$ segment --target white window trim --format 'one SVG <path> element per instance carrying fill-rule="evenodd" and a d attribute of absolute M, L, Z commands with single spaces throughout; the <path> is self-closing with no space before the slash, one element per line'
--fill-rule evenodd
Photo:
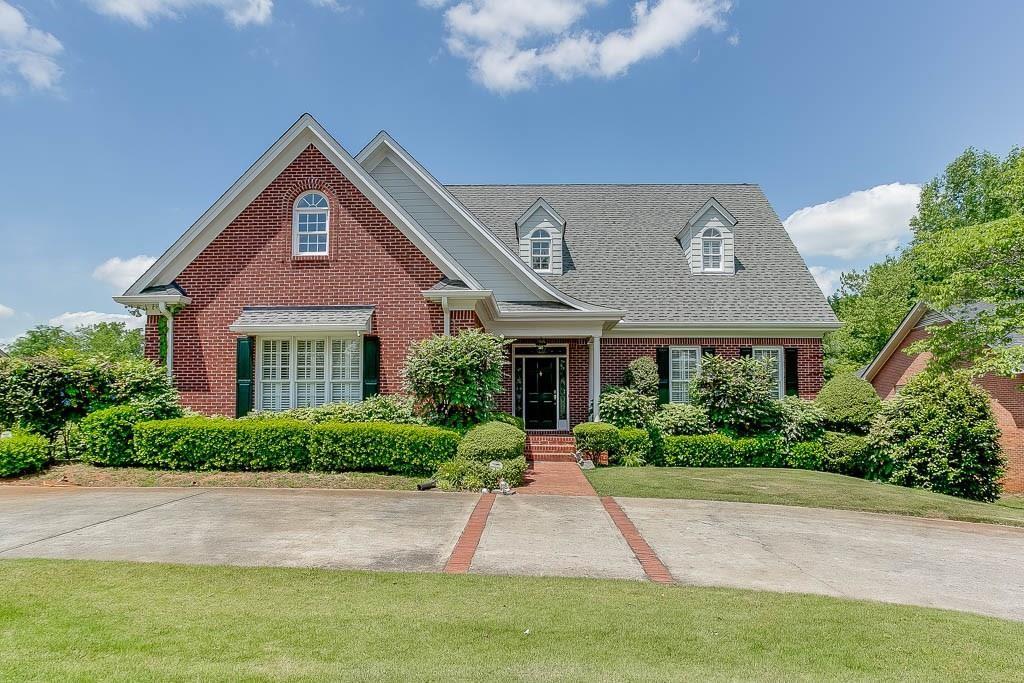
<path fill-rule="evenodd" d="M 312 190 L 301 193 L 296 199 L 293 204 L 292 238 L 293 256 L 327 256 L 330 252 L 330 234 L 331 220 L 330 199 L 325 193 L 317 190 Z M 303 233 L 316 235 L 325 234 L 326 238 L 325 250 L 321 252 L 301 252 L 299 246 L 299 214 L 326 213 L 326 223 L 325 230 L 312 233 Z M 300 208 L 299 203 L 303 198 L 312 194 L 317 194 L 325 198 L 328 204 L 327 208 Z"/>
<path fill-rule="evenodd" d="M 752 349 L 751 357 L 756 357 L 756 351 L 770 351 L 777 352 L 778 361 L 777 365 L 778 399 L 783 399 L 785 396 L 785 379 L 786 375 L 785 364 L 785 351 L 783 346 L 754 346 Z"/>
<path fill-rule="evenodd" d="M 677 351 L 696 351 L 697 367 L 693 376 L 690 377 L 690 383 L 700 373 L 702 362 L 702 346 L 669 346 L 669 403 L 673 402 L 674 389 L 678 382 L 672 380 L 672 366 L 673 354 Z M 689 403 L 689 391 L 687 391 L 687 399 L 682 403 Z"/>
<path fill-rule="evenodd" d="M 563 420 L 560 416 L 562 409 L 560 392 L 556 386 L 556 428 L 550 430 L 530 429 L 531 432 L 538 431 L 568 431 L 571 418 L 571 385 L 569 381 L 570 367 L 568 344 L 550 344 L 547 348 L 565 348 L 565 354 L 548 353 L 544 354 L 532 353 L 528 352 L 537 347 L 533 344 L 514 344 L 512 348 L 511 360 L 513 377 L 513 415 L 525 419 L 525 389 L 522 405 L 516 405 L 514 390 L 516 363 L 517 358 L 555 358 L 559 381 L 564 383 L 566 398 L 565 413 L 567 418 Z M 564 357 L 566 361 L 566 376 L 561 377 L 560 364 L 556 360 Z"/>
<path fill-rule="evenodd" d="M 725 263 L 724 248 L 725 237 L 721 230 L 711 227 L 703 229 L 700 236 L 701 244 L 700 256 L 701 260 L 701 268 L 703 272 L 723 272 Z M 705 257 L 704 244 L 716 243 L 718 248 L 717 254 L 709 254 L 706 256 L 713 256 L 717 255 L 719 263 L 718 267 L 710 267 L 705 265 Z M 710 231 L 716 233 L 716 235 L 709 235 Z"/>
<path fill-rule="evenodd" d="M 552 273 L 553 249 L 554 240 L 551 231 L 545 228 L 537 228 L 530 233 L 528 238 L 529 244 L 529 250 L 530 266 L 535 272 L 542 273 Z M 534 267 L 534 258 L 533 247 L 535 243 L 547 243 L 547 255 L 546 255 L 548 266 L 547 268 L 538 268 Z M 536 234 L 542 230 L 547 236 L 545 237 L 537 237 Z"/>
<path fill-rule="evenodd" d="M 361 335 L 334 334 L 329 336 L 317 335 L 268 335 L 255 337 L 256 351 L 255 374 L 255 403 L 257 411 L 263 410 L 262 402 L 263 368 L 263 341 L 268 340 L 275 341 L 286 340 L 290 342 L 289 381 L 289 403 L 292 408 L 296 408 L 297 386 L 300 382 L 297 377 L 298 363 L 297 341 L 325 341 L 325 402 L 329 403 L 332 395 L 331 386 L 335 381 L 331 376 L 333 369 L 331 344 L 332 340 L 357 341 L 358 376 L 356 381 L 359 387 L 359 402 L 363 401 L 363 380 L 364 376 L 363 357 L 363 340 Z"/>

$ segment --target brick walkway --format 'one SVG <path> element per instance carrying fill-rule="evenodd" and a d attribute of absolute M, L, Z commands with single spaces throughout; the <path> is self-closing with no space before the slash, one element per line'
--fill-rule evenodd
<path fill-rule="evenodd" d="M 584 475 L 576 462 L 556 462 L 534 461 L 525 475 L 525 485 L 516 489 L 519 494 L 567 495 L 572 496 L 596 496 L 597 494 Z"/>

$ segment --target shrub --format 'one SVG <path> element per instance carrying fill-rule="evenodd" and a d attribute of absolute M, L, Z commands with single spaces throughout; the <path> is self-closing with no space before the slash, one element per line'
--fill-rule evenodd
<path fill-rule="evenodd" d="M 824 416 L 823 411 L 810 401 L 793 396 L 782 399 L 779 406 L 780 412 L 779 432 L 787 443 L 794 443 L 804 441 L 811 441 L 820 438 L 823 433 Z"/>
<path fill-rule="evenodd" d="M 290 419 L 248 421 L 223 418 L 188 417 L 177 419 L 143 422 L 136 425 L 134 431 L 135 458 L 138 465 L 162 469 L 189 470 L 240 470 L 244 471 L 287 470 L 310 470 L 310 434 L 313 429 L 309 424 Z"/>
<path fill-rule="evenodd" d="M 702 434 L 710 433 L 713 431 L 706 411 L 699 406 L 691 404 L 673 404 L 669 403 L 662 406 L 653 416 L 650 422 L 655 427 L 665 436 L 672 436 Z"/>
<path fill-rule="evenodd" d="M 820 441 L 806 441 L 790 444 L 788 448 L 788 454 L 786 460 L 786 464 L 790 467 L 798 469 L 815 470 L 822 470 L 824 461 L 826 456 L 824 447 Z"/>
<path fill-rule="evenodd" d="M 773 387 L 776 380 L 775 370 L 769 362 L 746 358 L 728 359 L 716 356 L 706 356 L 702 362 L 701 372 L 691 381 L 690 390 L 692 402 L 706 410 L 713 426 L 740 435 L 748 435 L 774 431 L 779 425 L 779 402 Z"/>
<path fill-rule="evenodd" d="M 469 330 L 453 336 L 436 336 L 412 345 L 405 361 L 404 375 L 406 386 L 433 422 L 449 426 L 465 426 L 482 422 L 493 410 L 495 397 L 502 391 L 502 368 L 505 362 L 505 348 L 508 342 L 502 337 L 473 330 Z"/>
<path fill-rule="evenodd" d="M 623 386 L 637 391 L 642 394 L 657 397 L 659 388 L 659 375 L 656 361 L 649 357 L 638 357 L 629 363 L 623 375 Z"/>
<path fill-rule="evenodd" d="M 576 425 L 573 430 L 577 451 L 589 454 L 596 454 L 604 452 L 612 453 L 618 447 L 620 435 L 618 430 L 614 425 L 604 422 L 589 422 Z"/>
<path fill-rule="evenodd" d="M 822 439 L 822 444 L 824 448 L 824 456 L 821 469 L 825 471 L 852 476 L 863 477 L 872 475 L 872 456 L 871 447 L 866 436 L 833 432 L 827 432 Z"/>
<path fill-rule="evenodd" d="M 519 457 L 524 455 L 526 436 L 525 432 L 512 425 L 497 421 L 492 421 L 477 426 L 468 431 L 462 439 L 457 448 L 457 455 L 461 458 L 487 463 L 496 460 L 505 460 Z"/>
<path fill-rule="evenodd" d="M 665 464 L 669 466 L 712 467 L 734 466 L 735 462 L 734 455 L 734 441 L 725 434 L 717 434 L 682 436 L 665 436 L 663 450 Z"/>
<path fill-rule="evenodd" d="M 440 464 L 455 457 L 460 435 L 451 431 L 435 427 L 379 423 L 323 423 L 312 427 L 309 448 L 312 469 L 322 471 L 379 471 L 412 476 L 428 475 L 436 471 Z"/>
<path fill-rule="evenodd" d="M 782 439 L 776 436 L 762 435 L 763 436 L 739 438 L 733 440 L 733 461 L 735 466 L 754 467 L 787 467 L 786 447 Z"/>
<path fill-rule="evenodd" d="M 620 465 L 630 467 L 636 467 L 645 465 L 650 461 L 653 448 L 653 442 L 647 430 L 628 427 L 619 430 L 619 445 L 614 454 L 615 462 Z"/>
<path fill-rule="evenodd" d="M 867 434 L 874 418 L 881 408 L 881 402 L 874 388 L 870 383 L 853 373 L 844 373 L 835 376 L 826 383 L 815 399 L 815 404 L 821 409 L 824 419 L 824 427 L 829 430 L 862 434 Z"/>
<path fill-rule="evenodd" d="M 134 426 L 140 422 L 180 417 L 182 411 L 177 405 L 167 406 L 158 400 L 154 403 L 136 403 L 102 409 L 89 414 L 78 424 L 77 439 L 81 449 L 80 456 L 83 462 L 103 466 L 128 466 L 136 464 L 134 445 Z"/>
<path fill-rule="evenodd" d="M 50 458 L 50 445 L 46 438 L 38 435 L 27 433 L 16 433 L 6 438 L 0 438 L 0 477 L 8 477 L 40 470 L 47 464 Z"/>
<path fill-rule="evenodd" d="M 509 486 L 515 487 L 523 485 L 527 464 L 525 457 L 521 457 L 500 461 L 501 465 L 500 469 L 491 468 L 488 463 L 457 457 L 440 465 L 435 475 L 439 488 L 446 490 L 459 490 L 478 491 L 484 488 L 493 490 L 498 488 L 503 477 Z"/>
<path fill-rule="evenodd" d="M 278 412 L 260 412 L 252 413 L 240 419 L 247 420 L 256 420 L 288 418 L 316 424 L 328 422 L 387 422 L 395 424 L 422 424 L 423 420 L 415 415 L 413 400 L 409 397 L 397 394 L 373 396 L 357 403 L 335 403 L 314 407 L 299 408 Z"/>
<path fill-rule="evenodd" d="M 496 412 L 490 416 L 490 421 L 502 422 L 513 426 L 525 432 L 525 420 L 521 417 L 512 415 L 508 413 Z"/>
<path fill-rule="evenodd" d="M 925 372 L 912 378 L 894 399 L 885 402 L 870 431 L 869 441 L 876 450 L 878 471 L 891 482 L 902 485 L 929 489 L 942 493 L 983 501 L 994 501 L 1000 493 L 999 480 L 1003 474 L 1005 462 L 999 446 L 999 429 L 993 417 L 988 396 L 983 390 L 973 385 L 964 373 L 941 375 Z"/>
<path fill-rule="evenodd" d="M 618 387 L 606 387 L 601 394 L 599 401 L 599 406 L 601 419 L 620 428 L 627 427 L 645 427 L 657 409 L 657 397 L 642 394 L 634 389 L 626 389 Z"/>

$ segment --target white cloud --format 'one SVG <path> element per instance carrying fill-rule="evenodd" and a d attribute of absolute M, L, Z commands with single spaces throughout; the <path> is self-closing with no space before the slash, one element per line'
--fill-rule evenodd
<path fill-rule="evenodd" d="M 12 72 L 34 90 L 55 90 L 63 71 L 55 59 L 64 50 L 61 42 L 53 35 L 30 26 L 21 11 L 4 0 L 0 0 L 0 96 L 11 96 L 17 93 L 18 88 L 15 82 L 7 80 Z"/>
<path fill-rule="evenodd" d="M 65 312 L 48 320 L 50 325 L 59 326 L 69 330 L 73 330 L 79 327 L 105 322 L 124 322 L 129 329 L 142 328 L 145 324 L 146 318 L 123 314 L 102 313 L 95 311 L 84 311 L 82 312 Z"/>
<path fill-rule="evenodd" d="M 15 314 L 15 310 L 6 305 L 0 304 L 0 318 L 6 318 L 11 317 Z"/>
<path fill-rule="evenodd" d="M 891 252 L 910 237 L 909 220 L 915 215 L 921 187 L 915 184 L 893 183 L 854 192 L 834 200 L 800 209 L 791 214 L 783 223 L 803 256 L 830 256 L 846 260 L 875 258 Z"/>
<path fill-rule="evenodd" d="M 739 33 L 734 33 L 727 38 L 727 43 L 732 46 L 738 46 L 741 41 Z"/>
<path fill-rule="evenodd" d="M 843 271 L 839 269 L 828 268 L 821 266 L 810 266 L 809 270 L 823 293 L 827 296 L 831 295 L 836 289 L 839 283 L 840 277 Z"/>
<path fill-rule="evenodd" d="M 140 27 L 149 27 L 154 20 L 165 18 L 177 19 L 190 10 L 196 8 L 212 8 L 222 10 L 226 20 L 236 27 L 242 27 L 252 24 L 265 24 L 270 21 L 273 7 L 273 0 L 85 0 L 97 12 L 125 20 Z"/>
<path fill-rule="evenodd" d="M 606 0 L 462 0 L 452 5 L 444 0 L 420 0 L 420 5 L 437 8 L 445 7 L 446 43 L 450 53 L 469 60 L 473 77 L 490 90 L 509 92 L 531 88 L 545 74 L 564 80 L 584 76 L 611 78 L 622 75 L 635 63 L 652 58 L 681 45 L 701 28 L 720 30 L 724 27 L 724 14 L 731 8 L 728 0 L 641 0 L 633 5 L 631 26 L 603 34 L 576 27 L 594 5 L 604 5 Z"/>
<path fill-rule="evenodd" d="M 124 291 L 134 283 L 157 259 L 146 255 L 139 255 L 126 259 L 115 257 L 109 259 L 96 268 L 93 272 L 93 278 L 110 284 L 120 291 Z"/>
<path fill-rule="evenodd" d="M 351 9 L 351 5 L 341 3 L 340 0 L 308 0 L 314 6 L 329 9 L 340 13 L 349 11 Z"/>

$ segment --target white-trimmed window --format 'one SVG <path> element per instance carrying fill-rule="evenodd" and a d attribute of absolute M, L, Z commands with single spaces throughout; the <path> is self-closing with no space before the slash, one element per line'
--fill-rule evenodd
<path fill-rule="evenodd" d="M 302 194 L 295 202 L 293 221 L 293 253 L 297 255 L 324 255 L 328 253 L 330 212 L 328 200 L 323 194 L 314 191 Z"/>
<path fill-rule="evenodd" d="M 334 402 L 359 402 L 362 398 L 362 355 L 361 338 L 320 338 L 292 337 L 288 338 L 259 338 L 257 348 L 258 352 L 257 365 L 259 369 L 257 393 L 259 400 L 258 409 L 264 411 L 279 411 L 297 407 L 313 407 Z"/>
<path fill-rule="evenodd" d="M 702 270 L 706 271 L 721 271 L 723 259 L 723 241 L 722 234 L 717 228 L 707 228 L 702 232 L 701 237 Z"/>
<path fill-rule="evenodd" d="M 537 229 L 532 232 L 530 236 L 530 244 L 531 266 L 535 271 L 548 272 L 551 270 L 551 250 L 552 242 L 551 235 L 547 230 L 541 229 Z"/>
<path fill-rule="evenodd" d="M 752 357 L 757 360 L 766 360 L 770 361 L 775 372 L 775 383 L 774 390 L 778 398 L 783 398 L 785 394 L 785 357 L 783 347 L 753 347 L 752 352 Z"/>
<path fill-rule="evenodd" d="M 669 399 L 671 403 L 690 403 L 690 383 L 700 370 L 701 354 L 701 347 L 671 347 L 669 354 Z"/>

